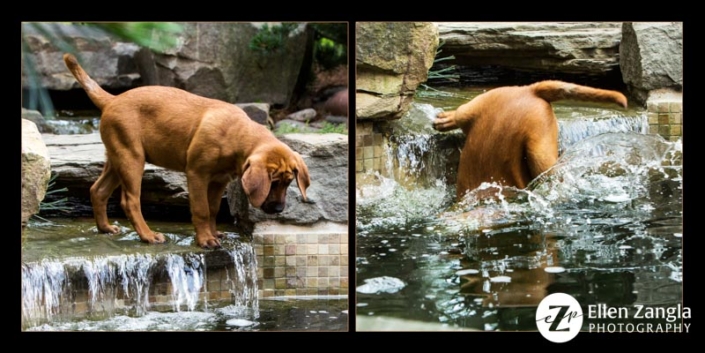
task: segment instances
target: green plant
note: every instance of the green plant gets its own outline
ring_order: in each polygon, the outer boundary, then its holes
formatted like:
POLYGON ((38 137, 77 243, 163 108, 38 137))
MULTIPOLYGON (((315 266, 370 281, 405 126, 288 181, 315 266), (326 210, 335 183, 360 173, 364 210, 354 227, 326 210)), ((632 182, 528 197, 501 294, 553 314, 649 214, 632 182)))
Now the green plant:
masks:
MULTIPOLYGON (((66 204, 69 198, 65 197, 60 199, 49 202, 42 201, 39 206, 39 213, 47 211, 60 211, 67 212, 72 208, 66 204)), ((45 198, 50 195, 68 191, 68 188, 64 187, 65 188, 55 189, 55 181, 59 174, 52 174, 49 181, 47 186, 47 190, 45 194, 45 198)), ((37 218, 43 221, 47 222, 47 220, 37 214, 34 214, 33 217, 37 218)))
POLYGON ((47 42, 64 52, 76 53, 77 51, 73 44, 68 41, 69 36, 65 25, 69 24, 78 25, 73 28, 85 32, 84 36, 89 37, 95 35, 95 31, 112 37, 131 42, 158 52, 162 52, 175 46, 178 40, 177 34, 182 31, 182 26, 172 22, 127 22, 111 23, 107 22, 101 23, 75 22, 23 22, 22 27, 22 38, 21 45, 23 66, 26 72, 27 80, 27 108, 34 110, 39 110, 46 119, 50 119, 54 117, 53 105, 47 91, 41 83, 40 76, 36 69, 28 42, 27 34, 32 32, 41 34, 47 42))
POLYGON ((278 126, 274 131, 275 135, 281 135, 295 133, 305 133, 309 132, 306 128, 308 127, 308 123, 305 124, 305 128, 298 125, 283 123, 278 126))
MULTIPOLYGON (((458 80, 460 75, 453 73, 456 69, 456 65, 451 65, 444 68, 433 70, 433 66, 428 72, 427 81, 438 80, 458 80)), ((416 91, 416 95, 419 97, 433 98, 455 96, 455 94, 433 88, 426 84, 420 84, 420 89, 416 91)), ((439 56, 442 51, 441 47, 446 43, 441 41, 436 51, 436 57, 434 60, 434 65, 439 62, 456 59, 454 56, 440 57, 439 56)))
POLYGON ((312 130, 308 128, 309 126, 307 122, 303 127, 298 125, 290 124, 280 124, 274 131, 275 135, 281 135, 295 133, 317 133, 321 134, 330 133, 334 133, 347 134, 347 129, 344 124, 336 124, 325 121, 321 125, 319 129, 312 130))
POLYGON ((332 68, 341 65, 347 64, 347 32, 348 28, 346 23, 313 23, 309 25, 313 28, 315 34, 314 53, 315 61, 325 68, 332 68))
POLYGON ((249 43, 249 48, 254 51, 266 54, 277 52, 284 46, 285 39, 288 37, 289 33, 298 27, 298 23, 283 23, 278 25, 270 26, 265 23, 260 27, 258 31, 249 43))
POLYGON ((347 129, 345 125, 343 124, 336 124, 325 121, 322 125, 319 131, 317 132, 322 133, 334 133, 347 134, 347 129))
MULTIPOLYGON (((451 72, 456 70, 456 65, 451 65, 445 68, 433 70, 429 70, 428 75, 428 80, 441 79, 448 79, 455 80, 459 79, 459 75, 451 72)), ((442 51, 441 47, 446 43, 441 41, 436 51, 436 56, 434 60, 434 66, 438 63, 444 61, 450 60, 454 60, 455 58, 453 55, 445 57, 438 57, 442 51)))

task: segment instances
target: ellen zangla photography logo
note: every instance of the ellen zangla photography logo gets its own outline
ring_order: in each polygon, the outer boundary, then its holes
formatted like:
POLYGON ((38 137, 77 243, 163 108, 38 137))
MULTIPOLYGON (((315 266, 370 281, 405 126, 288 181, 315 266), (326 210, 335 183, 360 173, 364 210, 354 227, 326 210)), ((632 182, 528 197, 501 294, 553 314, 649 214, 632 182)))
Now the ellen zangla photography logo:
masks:
POLYGON ((583 321, 583 312, 581 307, 575 298, 567 294, 561 293, 554 293, 544 298, 536 309, 536 323, 539 331, 547 340, 557 343, 567 342, 575 337, 581 329, 583 321))

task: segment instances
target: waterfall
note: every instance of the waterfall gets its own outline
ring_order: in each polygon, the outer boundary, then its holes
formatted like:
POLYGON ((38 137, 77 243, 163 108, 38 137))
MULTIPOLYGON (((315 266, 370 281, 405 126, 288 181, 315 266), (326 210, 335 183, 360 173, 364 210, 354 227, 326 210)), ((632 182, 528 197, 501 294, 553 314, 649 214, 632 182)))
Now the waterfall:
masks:
POLYGON ((589 137, 611 132, 633 132, 646 135, 649 131, 648 119, 645 113, 637 116, 627 116, 617 115, 598 118, 580 118, 565 120, 559 120, 559 151, 563 152, 570 146, 589 137))
POLYGON ((229 278, 231 285, 230 290, 233 297, 233 305, 237 307, 242 307, 252 309, 254 313, 258 313, 259 306, 258 297, 257 272, 257 263, 255 250, 250 243, 238 243, 236 247, 230 253, 233 258, 234 266, 235 278, 229 278))
MULTIPOLYGON (((80 317, 99 318, 112 317, 118 315, 143 316, 149 314, 151 306, 169 304, 175 313, 182 310, 195 311, 200 302, 206 310, 209 293, 207 286, 207 259, 216 253, 185 253, 115 255, 87 258, 77 257, 58 259, 46 259, 22 264, 22 321, 25 328, 48 322, 70 321, 80 317)), ((221 264, 214 267, 215 295, 220 289, 229 293, 234 305, 258 313, 257 261, 254 249, 250 243, 237 243, 233 249, 224 251, 228 259, 217 259, 221 264), (217 282, 222 280, 217 271, 222 271, 228 275, 221 286, 217 282)), ((217 294, 218 299, 226 298, 217 294)))

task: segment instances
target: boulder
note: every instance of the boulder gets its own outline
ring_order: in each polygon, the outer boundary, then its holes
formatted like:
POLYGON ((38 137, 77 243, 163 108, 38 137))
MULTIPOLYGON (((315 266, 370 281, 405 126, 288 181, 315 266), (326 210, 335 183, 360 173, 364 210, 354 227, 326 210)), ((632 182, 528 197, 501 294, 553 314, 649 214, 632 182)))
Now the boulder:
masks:
MULTIPOLYGON (((68 198, 68 205, 72 206, 71 216, 91 216, 92 212, 89 189, 102 172, 105 159, 105 149, 98 133, 90 134, 59 135, 49 134, 42 135, 51 156, 51 168, 57 176, 55 182, 56 188, 68 188, 59 196, 68 198)), ((150 213, 152 208, 167 209, 181 209, 184 213, 188 212, 189 206, 187 187, 185 175, 146 163, 142 185, 141 199, 144 213, 150 213)), ((120 194, 117 189, 112 196, 109 211, 111 215, 122 211, 119 207, 120 194)))
POLYGON ((667 89, 681 92, 683 83, 683 24, 679 22, 625 22, 622 27, 622 40, 620 44, 620 65, 624 81, 627 85, 631 95, 638 103, 645 105, 650 91, 667 89))
MULTIPOLYGON (((312 45, 313 38, 307 25, 303 23, 289 33, 282 43, 282 47, 267 51, 255 51, 250 46, 251 40, 266 23, 231 22, 198 22, 194 23, 181 23, 184 27, 178 41, 182 45, 163 54, 155 54, 154 58, 155 84, 178 87, 197 94, 230 102, 266 102, 273 105, 286 106, 292 98, 299 74, 303 66, 307 48, 312 45)), ((275 23, 267 23, 268 28, 281 24, 275 23)))
POLYGON ((449 22, 437 23, 441 44, 442 57, 454 56, 456 59, 443 62, 460 66, 483 66, 494 65, 516 70, 536 70, 544 72, 593 75, 601 75, 619 69, 619 48, 621 36, 621 23, 617 22, 469 22, 465 23, 449 22))
POLYGON ((39 111, 22 108, 21 113, 22 118, 33 122, 40 133, 54 133, 54 128, 50 125, 39 111))
POLYGON ((438 31, 435 24, 424 22, 382 22, 378 23, 358 22, 356 26, 356 118, 360 120, 380 119, 385 120, 399 119, 408 110, 418 86, 427 80, 429 70, 433 64, 438 43, 438 31))
POLYGON ((338 134, 288 134, 279 138, 302 156, 309 170, 311 184, 307 190, 307 195, 310 203, 303 203, 296 181, 292 183, 287 192, 286 207, 283 213, 271 215, 249 205, 240 182, 232 182, 228 188, 227 193, 231 213, 236 219, 237 224, 245 231, 251 231, 254 223, 266 221, 277 221, 281 223, 302 225, 325 221, 340 223, 348 223, 348 139, 346 135, 338 134))
POLYGON ((145 50, 135 44, 115 40, 96 28, 84 25, 74 25, 63 23, 22 23, 22 34, 27 50, 23 52, 24 58, 21 74, 23 87, 41 87, 52 90, 61 90, 80 89, 79 84, 66 67, 63 60, 64 48, 57 46, 59 37, 76 50, 77 58, 94 80, 103 87, 110 90, 122 90, 136 86, 140 81, 140 74, 134 58, 140 52, 145 50), (33 70, 37 73, 38 85, 31 85, 31 76, 28 70, 33 70), (25 62, 32 63, 32 68, 26 67, 25 62))
POLYGON ((22 118, 22 123, 21 180, 22 199, 21 204, 21 219, 22 227, 24 227, 31 216, 39 212, 40 203, 44 200, 51 175, 51 166, 48 148, 45 144, 35 124, 28 120, 22 118))
POLYGON ((266 103, 241 103, 236 105, 245 111, 249 118, 265 126, 269 126, 270 120, 271 119, 269 114, 270 110, 270 105, 266 103))

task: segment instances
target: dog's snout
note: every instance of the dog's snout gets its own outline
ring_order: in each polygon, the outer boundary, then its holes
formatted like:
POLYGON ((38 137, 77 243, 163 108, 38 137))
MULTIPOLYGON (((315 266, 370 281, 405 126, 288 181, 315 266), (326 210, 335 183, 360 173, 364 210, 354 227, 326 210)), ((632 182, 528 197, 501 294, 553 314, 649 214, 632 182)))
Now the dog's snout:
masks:
POLYGON ((264 212, 269 214, 280 213, 285 209, 285 204, 283 203, 264 203, 261 208, 264 212))

